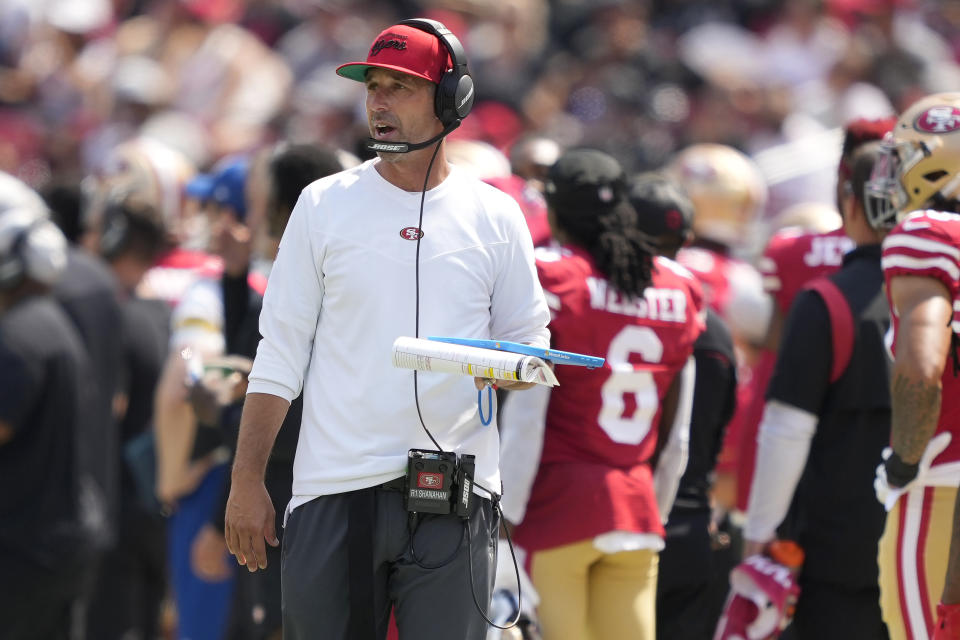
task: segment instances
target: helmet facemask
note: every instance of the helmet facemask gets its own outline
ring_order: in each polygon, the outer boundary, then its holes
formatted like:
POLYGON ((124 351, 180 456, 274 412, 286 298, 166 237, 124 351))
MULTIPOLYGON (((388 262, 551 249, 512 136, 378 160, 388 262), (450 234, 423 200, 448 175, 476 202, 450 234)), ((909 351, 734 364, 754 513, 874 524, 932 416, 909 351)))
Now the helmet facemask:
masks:
POLYGON ((922 152, 911 142, 897 143, 891 133, 887 133, 883 141, 869 180, 865 185, 864 202, 864 209, 869 225, 875 229, 892 229, 898 221, 898 212, 905 213, 910 199, 901 181, 902 174, 924 157, 922 152))
POLYGON ((865 189, 867 217, 871 224, 880 224, 879 228, 890 228, 912 211, 930 208, 953 210, 957 208, 955 201, 960 193, 960 93, 943 93, 929 96, 911 105, 900 117, 894 131, 885 138, 881 152, 865 189))

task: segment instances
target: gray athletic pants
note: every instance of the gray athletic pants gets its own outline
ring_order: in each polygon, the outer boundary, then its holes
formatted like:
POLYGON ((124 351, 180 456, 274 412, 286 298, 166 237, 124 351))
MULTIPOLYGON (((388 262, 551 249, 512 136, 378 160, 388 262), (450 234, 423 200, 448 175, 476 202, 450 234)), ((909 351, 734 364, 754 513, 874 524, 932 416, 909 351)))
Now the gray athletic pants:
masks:
MULTIPOLYGON (((467 535, 462 520, 454 515, 419 514, 413 522, 403 507, 401 492, 378 489, 365 489, 373 492, 374 514, 372 561, 373 608, 370 612, 378 640, 385 638, 391 605, 394 609, 401 640, 445 639, 484 640, 488 627, 478 610, 471 590, 467 535), (411 532, 415 532, 411 549, 411 532)), ((282 554, 282 590, 283 634, 284 640, 349 640, 350 588, 348 513, 351 493, 322 496, 296 508, 289 516, 284 532, 282 554)), ((499 520, 490 500, 475 497, 470 521, 473 589, 477 601, 487 614, 494 584, 499 520)))

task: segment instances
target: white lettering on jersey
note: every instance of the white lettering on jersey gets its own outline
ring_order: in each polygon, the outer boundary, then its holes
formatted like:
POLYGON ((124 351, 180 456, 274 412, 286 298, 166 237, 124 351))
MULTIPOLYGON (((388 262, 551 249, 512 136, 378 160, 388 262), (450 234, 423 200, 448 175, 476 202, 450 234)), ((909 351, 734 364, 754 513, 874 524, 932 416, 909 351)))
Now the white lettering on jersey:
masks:
POLYGON ((630 354, 638 354, 645 363, 655 364, 661 362, 664 349, 662 341, 651 327, 637 326, 625 326, 611 341, 606 359, 613 371, 601 389, 603 403, 596 421, 613 441, 624 444, 636 445, 643 441, 653 426, 653 420, 659 409, 659 396, 653 375, 649 368, 632 364, 630 360, 630 354), (628 395, 633 395, 637 409, 629 416, 624 416, 625 404, 624 398, 628 395))
POLYGON ((590 294, 590 303, 592 308, 622 315, 661 321, 682 323, 686 322, 686 308, 687 300, 683 290, 647 287, 642 298, 626 299, 603 279, 588 277, 587 283, 590 294))
POLYGON ((820 236, 812 239, 810 251, 803 256, 804 263, 810 267, 817 267, 822 265, 829 266, 838 266, 842 265, 843 257, 850 247, 850 240, 844 236, 820 236))

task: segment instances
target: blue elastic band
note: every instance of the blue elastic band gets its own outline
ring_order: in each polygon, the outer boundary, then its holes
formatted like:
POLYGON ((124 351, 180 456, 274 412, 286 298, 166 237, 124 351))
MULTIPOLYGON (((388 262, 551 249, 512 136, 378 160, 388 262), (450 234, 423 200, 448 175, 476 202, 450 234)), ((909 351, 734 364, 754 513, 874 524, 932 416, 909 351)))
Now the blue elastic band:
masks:
POLYGON ((478 411, 482 425, 487 426, 492 421, 493 413, 492 401, 493 391, 491 386, 485 385, 488 392, 488 405, 487 416, 485 419, 482 407, 482 393, 483 389, 478 390, 478 411))

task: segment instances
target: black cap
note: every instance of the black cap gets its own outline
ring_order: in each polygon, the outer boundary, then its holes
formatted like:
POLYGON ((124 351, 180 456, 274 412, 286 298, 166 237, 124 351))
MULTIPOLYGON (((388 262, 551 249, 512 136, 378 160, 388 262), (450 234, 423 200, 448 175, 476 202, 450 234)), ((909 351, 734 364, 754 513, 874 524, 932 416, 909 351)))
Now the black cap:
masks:
POLYGON ((637 176, 631 180, 628 196, 629 201, 637 213, 638 225, 641 231, 652 237, 671 235, 682 243, 692 226, 694 208, 692 202, 678 183, 660 174, 649 173, 637 176))
POLYGON ((598 213, 611 209, 626 200, 626 177, 622 168, 615 158, 605 153, 590 149, 574 149, 564 153, 548 171, 545 187, 545 196, 550 207, 559 212, 592 210, 598 213))

